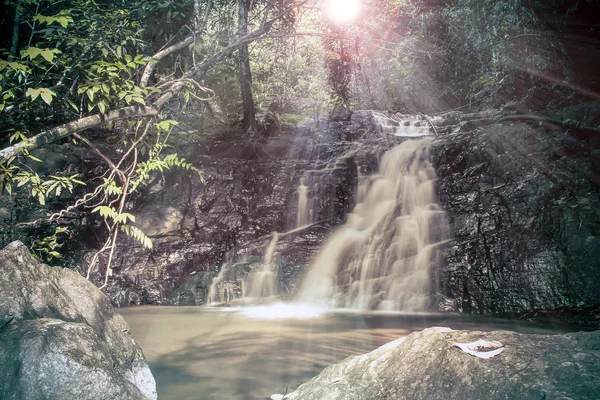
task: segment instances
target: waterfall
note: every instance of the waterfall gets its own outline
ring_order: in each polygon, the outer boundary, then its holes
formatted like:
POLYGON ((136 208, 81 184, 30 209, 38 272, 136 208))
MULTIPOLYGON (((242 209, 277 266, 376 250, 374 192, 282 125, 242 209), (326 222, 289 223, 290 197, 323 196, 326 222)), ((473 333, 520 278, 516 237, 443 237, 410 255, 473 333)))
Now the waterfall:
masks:
POLYGON ((363 180, 359 185, 357 196, 357 204, 344 225, 333 233, 318 253, 298 294, 298 301, 343 308, 421 311, 428 309, 430 297, 430 268, 435 261, 436 247, 448 238, 448 229, 445 214, 435 200, 434 182, 437 176, 429 158, 430 137, 416 140, 407 140, 385 153, 380 163, 379 173, 363 180))
POLYGON ((313 211, 310 207, 308 196, 308 192, 309 188, 304 184, 304 178, 302 178, 299 185, 298 190, 298 206, 296 222, 296 227, 298 227, 310 224, 312 221, 312 217, 313 211))
POLYGON ((245 257, 237 262, 227 262, 223 264, 217 277, 214 278, 209 289, 208 300, 208 304, 229 304, 241 298, 259 298, 275 296, 277 293, 277 265, 274 258, 274 254, 281 235, 277 232, 273 232, 272 237, 265 250, 264 257, 257 270, 245 273, 251 262, 245 257), (242 281, 242 276, 245 276, 242 281))
POLYGON ((319 190, 321 186, 325 187, 325 181, 331 174, 333 169, 326 168, 322 170, 308 170, 304 172, 297 190, 298 195, 297 214, 294 228, 307 226, 315 222, 320 212, 319 199, 319 190))
POLYGON ((236 299, 241 297, 242 293, 242 284, 232 276, 236 265, 228 262, 223 264, 217 277, 213 279, 209 289, 208 300, 208 304, 221 303, 230 303, 236 299))
POLYGON ((378 130, 382 133, 402 137, 420 137, 433 135, 434 133, 428 121, 424 118, 420 116, 416 116, 408 115, 391 117, 379 112, 373 112, 373 118, 378 130))
POLYGON ((348 167, 348 160, 352 159, 356 154, 356 150, 353 149, 333 159, 318 168, 305 170, 301 178, 297 191, 298 197, 296 217, 294 229, 308 226, 317 222, 331 217, 331 207, 321 203, 322 200, 332 196, 331 190, 335 185, 340 173, 343 175, 348 167))
POLYGON ((262 268, 255 272, 250 272, 245 279, 243 289, 243 297, 255 298, 270 297, 277 294, 276 279, 277 277, 276 264, 273 259, 274 253, 279 240, 279 235, 277 232, 273 232, 273 236, 266 249, 262 268))

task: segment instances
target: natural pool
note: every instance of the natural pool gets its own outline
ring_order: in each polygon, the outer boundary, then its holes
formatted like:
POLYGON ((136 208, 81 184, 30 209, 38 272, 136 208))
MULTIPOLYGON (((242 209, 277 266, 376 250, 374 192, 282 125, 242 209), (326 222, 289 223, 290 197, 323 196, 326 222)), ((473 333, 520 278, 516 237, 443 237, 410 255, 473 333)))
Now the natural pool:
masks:
POLYGON ((131 327, 133 337, 144 351, 156 380, 160 400, 267 400, 272 394, 290 392, 319 373, 327 366, 349 356, 368 352, 392 340, 431 326, 445 326, 455 329, 480 330, 510 330, 525 333, 548 333, 574 330, 568 328, 495 319, 433 314, 362 313, 341 310, 324 313, 294 305, 272 305, 274 306, 239 308, 174 307, 147 306, 119 309, 131 327))

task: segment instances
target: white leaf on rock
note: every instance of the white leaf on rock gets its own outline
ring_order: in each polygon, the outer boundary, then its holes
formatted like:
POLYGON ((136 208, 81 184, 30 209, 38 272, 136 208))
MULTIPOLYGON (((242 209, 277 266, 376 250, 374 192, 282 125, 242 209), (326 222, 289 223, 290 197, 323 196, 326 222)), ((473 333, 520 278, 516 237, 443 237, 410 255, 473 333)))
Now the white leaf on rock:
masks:
POLYGON ((468 343, 455 343, 454 346, 458 347, 464 352, 483 359, 488 359, 493 357, 501 353, 504 349, 504 345, 498 341, 494 341, 478 340, 479 341, 468 343))

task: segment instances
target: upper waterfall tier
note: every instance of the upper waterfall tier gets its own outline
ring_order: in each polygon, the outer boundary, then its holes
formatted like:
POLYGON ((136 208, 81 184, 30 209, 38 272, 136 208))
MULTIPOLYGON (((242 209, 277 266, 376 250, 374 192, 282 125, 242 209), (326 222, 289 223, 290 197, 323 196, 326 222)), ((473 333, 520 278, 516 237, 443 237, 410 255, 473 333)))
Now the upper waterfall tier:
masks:
POLYGON ((430 137, 417 140, 408 140, 388 151, 381 160, 378 174, 365 178, 358 187, 357 204, 344 225, 333 233, 318 253, 298 294, 298 300, 345 308, 423 311, 428 309, 431 296, 431 282, 430 271, 436 255, 436 246, 448 238, 448 228, 444 212, 436 202, 434 186, 436 175, 429 158, 430 137))

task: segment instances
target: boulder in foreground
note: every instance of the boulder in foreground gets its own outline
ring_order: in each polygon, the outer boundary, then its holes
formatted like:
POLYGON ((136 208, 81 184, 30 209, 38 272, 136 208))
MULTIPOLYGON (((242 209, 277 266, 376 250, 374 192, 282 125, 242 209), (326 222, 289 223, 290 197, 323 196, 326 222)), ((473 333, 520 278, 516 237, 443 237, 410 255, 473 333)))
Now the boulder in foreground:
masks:
POLYGON ((130 336, 128 324, 113 308, 102 292, 76 272, 71 270, 46 266, 34 260, 21 242, 14 242, 0 251, 0 343, 0 398, 4 400, 26 400, 49 399, 76 400, 152 400, 157 398, 155 382, 143 354, 130 336))
POLYGON ((596 399, 600 391, 600 331, 557 335, 534 335, 503 331, 487 332, 453 331, 447 328, 430 328, 387 344, 365 355, 351 357, 338 364, 328 367, 319 375, 301 386, 294 392, 286 396, 286 400, 375 400, 499 399, 596 399), (479 340, 493 343, 498 342, 504 345, 503 350, 493 357, 485 359, 464 352, 455 344, 475 342, 479 340))

